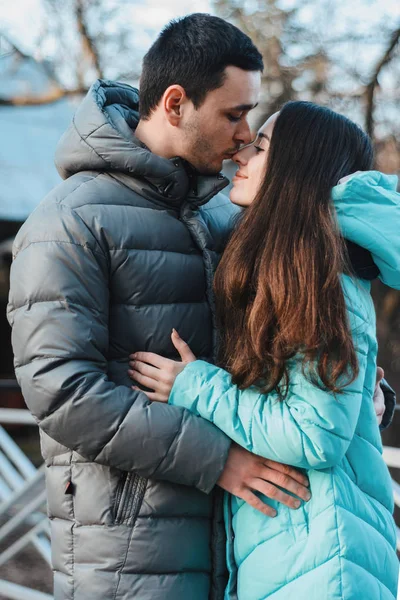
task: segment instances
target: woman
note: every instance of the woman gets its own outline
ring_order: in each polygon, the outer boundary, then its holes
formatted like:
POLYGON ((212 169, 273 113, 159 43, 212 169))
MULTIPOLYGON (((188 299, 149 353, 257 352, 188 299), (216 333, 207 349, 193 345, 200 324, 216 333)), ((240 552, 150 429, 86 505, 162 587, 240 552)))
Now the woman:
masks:
POLYGON ((306 470, 313 498, 295 511, 268 499, 277 516, 270 520, 236 497, 226 497, 225 508, 230 579, 225 597, 243 600, 280 599, 313 600, 392 600, 396 597, 398 570, 391 481, 381 455, 382 447, 373 406, 377 350, 374 310, 368 281, 355 278, 349 265, 344 238, 370 251, 384 283, 400 289, 400 203, 395 178, 368 171, 373 163, 370 139, 350 120, 311 103, 291 102, 265 123, 255 142, 234 157, 239 166, 231 193, 231 202, 248 207, 230 241, 216 273, 215 284, 217 311, 221 333, 220 367, 197 360, 175 331, 172 338, 184 362, 176 362, 146 353, 135 353, 130 375, 138 383, 152 390, 148 398, 182 406, 215 424, 233 440, 255 454, 306 470), (338 181, 356 171, 360 172, 337 186, 338 181))

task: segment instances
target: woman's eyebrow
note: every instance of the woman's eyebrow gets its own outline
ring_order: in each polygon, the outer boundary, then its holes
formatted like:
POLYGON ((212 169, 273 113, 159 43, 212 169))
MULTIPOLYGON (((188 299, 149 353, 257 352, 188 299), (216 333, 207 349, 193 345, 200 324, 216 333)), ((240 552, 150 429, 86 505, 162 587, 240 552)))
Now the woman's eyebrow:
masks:
POLYGON ((259 132, 257 135, 256 139, 259 138, 264 138, 268 140, 269 141, 270 141, 270 137, 267 134, 259 132))
POLYGON ((268 135, 260 132, 257 132, 255 136, 252 140, 251 142, 240 147, 240 150, 242 150, 248 147, 253 145, 261 138, 267 139, 270 143, 270 139, 268 135))

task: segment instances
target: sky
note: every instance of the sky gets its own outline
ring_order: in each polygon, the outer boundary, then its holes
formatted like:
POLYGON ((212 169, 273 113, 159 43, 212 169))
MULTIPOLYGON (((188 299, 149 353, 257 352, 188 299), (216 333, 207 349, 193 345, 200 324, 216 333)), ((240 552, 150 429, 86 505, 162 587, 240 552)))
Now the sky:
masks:
MULTIPOLYGON (((32 50, 33 44, 42 27, 43 17, 43 11, 40 0, 0 0, 0 30, 7 31, 25 52, 32 50)), ((141 38, 138 42, 145 47, 151 44, 157 32, 171 19, 194 12, 194 4, 189 0, 137 0, 131 3, 132 18, 134 19, 137 30, 141 32, 141 38)), ((212 12, 210 0, 196 0, 195 12, 212 12)))
MULTIPOLYGON (((135 47, 144 50, 151 45, 157 34, 170 19, 193 12, 213 12, 212 0, 196 0, 195 4, 189 0, 127 0, 125 9, 127 21, 131 18, 135 35, 135 47)), ((34 54, 36 43, 44 26, 44 13, 41 0, 0 0, 0 32, 4 29, 23 51, 34 54)), ((395 23, 400 20, 400 0, 352 0, 347 2, 340 3, 340 18, 335 17, 335 32, 348 31, 350 26, 355 33, 362 34, 367 33, 372 24, 383 23, 395 23)), ((314 2, 302 8, 302 19, 304 23, 315 23, 318 16, 314 2)), ((285 8, 292 8, 298 4, 298 0, 281 0, 281 6, 285 8)), ((252 6, 259 4, 256 0, 243 0, 242 4, 247 10, 251 10, 252 6)), ((321 14, 324 10, 326 20, 326 2, 321 2, 321 14)), ((119 0, 107 0, 110 6, 117 4, 119 0)), ((335 11, 335 0, 331 1, 330 10, 335 11)))
MULTIPOLYGON (((126 0, 126 21, 132 20, 136 48, 143 51, 150 46, 159 31, 170 19, 193 12, 213 12, 212 0, 196 0, 195 4, 189 0, 126 0)), ((0 0, 0 33, 3 29, 23 51, 34 54, 36 58, 44 58, 37 54, 37 42, 43 31, 45 21, 43 7, 43 0, 0 0)), ((371 25, 394 23, 400 20, 400 0, 352 0, 340 3, 340 17, 337 19, 337 9, 334 21, 335 33, 349 31, 349 25, 352 31, 362 35, 367 32, 371 25)), ((315 9, 315 2, 310 3, 302 9, 302 19, 304 23, 315 23, 318 19, 318 12, 325 13, 323 23, 329 17, 326 10, 327 2, 320 2, 321 11, 315 9)), ((281 0, 281 6, 285 8, 291 8, 298 5, 298 0, 281 0)), ((261 2, 255 0, 243 0, 241 4, 248 10, 261 2)), ((329 6, 329 11, 335 12, 336 1, 332 0, 329 6)), ((119 0, 107 0, 109 6, 117 4, 119 0)), ((66 7, 69 0, 65 0, 66 7)))

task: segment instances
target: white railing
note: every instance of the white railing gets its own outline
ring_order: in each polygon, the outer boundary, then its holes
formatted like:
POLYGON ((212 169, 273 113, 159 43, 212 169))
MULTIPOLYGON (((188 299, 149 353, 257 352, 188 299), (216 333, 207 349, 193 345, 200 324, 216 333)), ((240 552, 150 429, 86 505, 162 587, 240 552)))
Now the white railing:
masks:
MULTIPOLYGON (((0 567, 6 563, 28 545, 32 545, 51 567, 50 535, 49 524, 45 509, 46 501, 44 465, 37 470, 26 456, 4 429, 0 425, 0 520, 5 522, 0 528, 0 545, 4 545, 4 540, 24 524, 24 533, 9 546, 0 552, 0 567)), ((52 600, 52 596, 35 590, 0 579, 0 596, 12 600, 52 600)), ((0 423, 6 424, 35 425, 35 421, 27 410, 17 409, 0 409, 0 423)), ((387 465, 393 468, 400 468, 400 448, 384 447, 383 456, 387 465)), ((392 480, 395 504, 400 508, 400 484, 392 480)), ((400 552, 400 528, 397 526, 397 547, 400 552)), ((400 600, 400 581, 399 583, 398 600, 400 600)))
MULTIPOLYGON (((0 567, 4 566, 22 550, 29 546, 33 547, 51 567, 51 554, 49 522, 46 513, 46 499, 44 466, 37 469, 5 430, 0 425, 0 520, 2 524, 0 528, 0 567), (11 544, 7 544, 7 539, 13 535, 13 540, 11 544), (23 533, 19 534, 22 529, 23 533)), ((52 596, 0 578, 0 597, 12 600, 52 600, 52 596)), ((15 423, 21 425, 35 425, 35 421, 27 410, 0 409, 0 423, 15 423)))

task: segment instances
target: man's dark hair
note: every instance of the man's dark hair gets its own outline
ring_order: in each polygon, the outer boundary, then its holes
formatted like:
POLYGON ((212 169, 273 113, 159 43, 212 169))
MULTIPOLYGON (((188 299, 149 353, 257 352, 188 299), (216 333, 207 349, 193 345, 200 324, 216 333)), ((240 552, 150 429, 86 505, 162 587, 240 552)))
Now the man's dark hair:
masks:
POLYGON ((147 119, 160 101, 165 91, 170 85, 177 84, 184 88, 188 97, 198 109, 209 92, 222 86, 225 78, 225 67, 234 66, 247 71, 263 71, 263 58, 249 37, 231 24, 220 18, 206 14, 196 13, 180 19, 171 21, 163 30, 144 58, 140 86, 140 119, 147 119))

